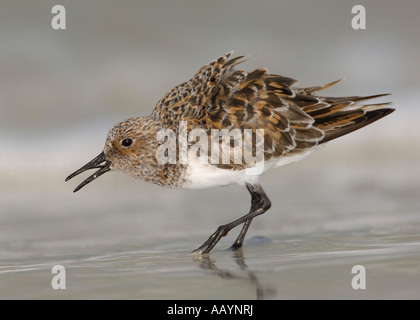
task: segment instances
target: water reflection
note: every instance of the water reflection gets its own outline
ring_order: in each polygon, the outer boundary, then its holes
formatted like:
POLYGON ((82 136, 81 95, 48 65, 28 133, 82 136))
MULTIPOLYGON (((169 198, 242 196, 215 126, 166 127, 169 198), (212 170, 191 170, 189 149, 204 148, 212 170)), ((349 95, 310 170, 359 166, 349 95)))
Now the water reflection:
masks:
POLYGON ((215 274, 224 279, 240 279, 248 282, 255 286, 256 294, 256 299, 259 300, 271 299, 275 297, 277 292, 275 288, 270 285, 262 283, 258 278, 255 272, 249 269, 249 268, 245 262, 245 259, 242 248, 238 249, 239 250, 232 251, 232 258, 242 273, 245 273, 246 277, 238 275, 236 275, 236 272, 229 271, 228 269, 222 269, 218 267, 216 261, 208 254, 204 254, 194 258, 194 262, 198 263, 198 266, 202 269, 207 270, 215 274))

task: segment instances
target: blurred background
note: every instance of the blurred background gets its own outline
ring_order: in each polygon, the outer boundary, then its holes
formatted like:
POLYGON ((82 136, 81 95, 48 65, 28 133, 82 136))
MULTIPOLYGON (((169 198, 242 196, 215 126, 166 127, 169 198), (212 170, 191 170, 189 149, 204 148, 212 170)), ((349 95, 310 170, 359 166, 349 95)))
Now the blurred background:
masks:
MULTIPOLYGON (((372 263, 380 284, 363 297, 418 297, 420 239, 420 111, 418 97, 420 90, 420 20, 420 2, 411 0, 393 1, 267 0, 159 1, 1 0, 0 8, 0 298, 7 298, 199 298, 221 297, 200 291, 194 276, 205 286, 216 279, 193 264, 187 253, 199 245, 220 225, 235 219, 249 209, 249 195, 240 187, 217 188, 205 191, 165 190, 117 173, 108 173, 76 194, 71 192, 83 178, 64 183, 65 177, 101 152, 108 131, 114 123, 129 117, 149 114, 162 95, 178 84, 187 80, 204 64, 226 52, 235 50, 235 55, 246 55, 248 60, 239 67, 250 70, 264 65, 272 72, 300 80, 300 86, 320 85, 342 78, 346 80, 324 92, 330 96, 393 93, 379 101, 392 101, 397 111, 373 125, 333 142, 304 161, 272 171, 262 182, 273 203, 273 209, 253 223, 248 236, 266 236, 271 250, 250 245, 250 266, 277 286, 273 298, 332 297, 352 298, 354 293, 333 282, 328 290, 318 291, 317 283, 311 283, 312 293, 307 293, 308 283, 290 281, 286 287, 289 294, 280 294, 285 275, 277 268, 288 259, 290 270, 296 270, 301 254, 362 250, 360 246, 384 246, 390 250, 363 255, 380 257, 372 263), (51 267, 58 262, 73 268, 73 288, 58 296, 50 287, 51 267), (51 28, 52 8, 57 3, 66 8, 66 31, 51 28), (353 6, 358 4, 366 7, 366 30, 354 30, 351 26, 353 6), (187 273, 191 277, 191 295, 168 288, 168 282, 178 286, 187 273), (179 252, 172 260, 175 269, 158 269, 167 253, 179 252), (144 291, 145 274, 157 281, 148 284, 155 290, 144 291), (272 257, 267 265, 258 252, 272 257), (123 269, 126 282, 115 275, 123 269)), ((300 274, 317 274, 320 286, 330 279, 316 261, 306 269, 288 277, 296 280, 300 274)), ((223 288, 226 298, 256 298, 231 285, 222 282, 214 290, 223 288)), ((218 261, 233 260, 222 249, 230 243, 221 242, 218 261)))

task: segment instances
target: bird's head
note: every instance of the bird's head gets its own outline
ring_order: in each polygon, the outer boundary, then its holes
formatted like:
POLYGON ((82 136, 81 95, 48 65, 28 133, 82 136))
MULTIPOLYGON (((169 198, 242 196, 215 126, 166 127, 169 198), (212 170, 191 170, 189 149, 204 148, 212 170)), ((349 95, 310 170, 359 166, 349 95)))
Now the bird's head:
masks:
POLYGON ((95 173, 90 176, 75 188, 74 192, 76 192, 86 185, 105 173, 111 170, 121 171, 136 177, 141 178, 145 175, 145 170, 150 169, 156 166, 156 151, 157 147, 156 136, 157 128, 151 119, 143 117, 129 119, 118 123, 112 127, 108 134, 103 151, 95 158, 67 177, 65 181, 67 181, 87 170, 94 169, 98 169, 95 173))

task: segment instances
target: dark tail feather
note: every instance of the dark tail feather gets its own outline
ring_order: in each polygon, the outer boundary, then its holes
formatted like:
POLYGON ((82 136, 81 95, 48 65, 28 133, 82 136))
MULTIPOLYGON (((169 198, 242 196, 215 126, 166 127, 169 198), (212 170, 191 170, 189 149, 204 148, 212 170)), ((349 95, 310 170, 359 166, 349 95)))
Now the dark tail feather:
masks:
POLYGON ((357 105, 362 101, 388 96, 390 94, 379 94, 367 96, 357 96, 335 97, 318 96, 314 93, 329 88, 342 80, 338 80, 327 84, 323 86, 318 86, 299 89, 293 101, 305 112, 311 116, 314 120, 314 126, 323 131, 325 135, 319 144, 324 143, 350 133, 374 122, 393 112, 395 109, 388 107, 391 103, 379 103, 375 104, 357 105))
POLYGON ((382 118, 396 110, 392 108, 383 108, 381 109, 371 110, 364 111, 366 110, 361 109, 342 111, 337 114, 329 116, 324 118, 316 119, 315 126, 325 131, 325 137, 319 143, 324 143, 342 136, 352 132, 372 123, 382 118))

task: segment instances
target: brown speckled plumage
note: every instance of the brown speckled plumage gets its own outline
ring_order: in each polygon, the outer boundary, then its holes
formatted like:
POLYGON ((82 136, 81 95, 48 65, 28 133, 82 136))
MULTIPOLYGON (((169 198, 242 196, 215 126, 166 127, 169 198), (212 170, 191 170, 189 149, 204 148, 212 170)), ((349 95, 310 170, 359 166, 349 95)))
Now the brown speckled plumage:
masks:
POLYGON ((104 149, 104 153, 106 154, 108 159, 112 159, 110 167, 113 170, 121 171, 129 174, 134 177, 162 186, 173 187, 179 187, 184 180, 185 165, 165 164, 159 164, 156 158, 156 151, 161 143, 156 138, 157 133, 162 127, 158 122, 150 117, 135 117, 118 123, 109 131, 104 149), (123 148, 120 143, 124 139, 132 139, 134 142, 130 148, 123 148))
MULTIPOLYGON (((356 106, 358 101, 385 96, 381 95, 365 97, 353 96, 340 98, 317 96, 317 92, 338 82, 334 82, 321 87, 295 88, 296 80, 283 76, 271 74, 264 67, 249 72, 235 69, 243 57, 237 57, 229 60, 231 53, 227 53, 200 69, 191 80, 176 87, 166 94, 157 104, 151 116, 164 126, 176 127, 179 121, 187 121, 188 129, 201 128, 207 130, 214 129, 257 129, 261 128, 265 129, 264 142, 265 160, 299 153, 362 127, 390 113, 394 109, 384 108, 386 104, 356 106)), ((246 164, 235 164, 230 165, 220 164, 225 169, 242 169, 246 164)))

